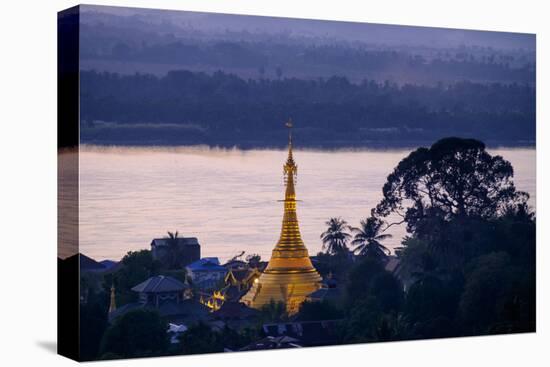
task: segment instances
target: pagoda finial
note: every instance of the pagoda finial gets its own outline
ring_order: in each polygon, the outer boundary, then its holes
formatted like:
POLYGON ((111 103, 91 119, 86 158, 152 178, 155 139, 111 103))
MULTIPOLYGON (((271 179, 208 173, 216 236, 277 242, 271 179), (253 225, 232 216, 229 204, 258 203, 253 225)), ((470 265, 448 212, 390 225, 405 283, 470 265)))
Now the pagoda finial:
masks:
POLYGON ((291 118, 289 117, 288 121, 285 124, 285 125, 289 130, 289 150, 291 150, 292 144, 292 131, 293 123, 291 118))
POLYGON ((297 166, 293 158, 292 143, 292 131, 293 123, 291 118, 289 118, 285 125, 289 130, 288 156, 287 160, 284 166, 284 172, 285 178, 286 180, 289 176, 293 176, 294 179, 297 174, 297 166))
POLYGON ((110 291, 111 291, 110 296, 110 300, 109 313, 110 313, 116 310, 116 305, 115 290, 114 283, 113 281, 110 291))

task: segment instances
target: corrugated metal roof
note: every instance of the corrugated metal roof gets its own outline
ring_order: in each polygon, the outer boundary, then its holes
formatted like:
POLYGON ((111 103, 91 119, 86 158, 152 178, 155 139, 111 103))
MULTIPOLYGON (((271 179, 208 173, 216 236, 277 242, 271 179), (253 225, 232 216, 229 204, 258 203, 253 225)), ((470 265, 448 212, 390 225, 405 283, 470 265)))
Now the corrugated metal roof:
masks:
POLYGON ((220 265, 219 259, 216 257, 207 257, 196 261, 186 266, 191 270, 194 271, 226 271, 227 269, 220 265))
POLYGON ((152 277, 141 283, 133 287, 132 290, 136 292, 145 293, 151 293, 174 292, 181 291, 186 288, 185 284, 174 278, 167 276, 160 275, 158 276, 152 277))

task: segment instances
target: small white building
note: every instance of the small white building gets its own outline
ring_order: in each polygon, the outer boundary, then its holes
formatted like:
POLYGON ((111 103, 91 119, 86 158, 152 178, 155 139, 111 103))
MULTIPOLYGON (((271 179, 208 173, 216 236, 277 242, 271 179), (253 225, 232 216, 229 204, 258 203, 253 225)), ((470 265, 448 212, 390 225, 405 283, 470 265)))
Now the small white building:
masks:
POLYGON ((182 324, 169 323, 168 333, 170 337, 170 343, 173 344, 178 344, 180 335, 183 333, 188 329, 186 325, 182 324))

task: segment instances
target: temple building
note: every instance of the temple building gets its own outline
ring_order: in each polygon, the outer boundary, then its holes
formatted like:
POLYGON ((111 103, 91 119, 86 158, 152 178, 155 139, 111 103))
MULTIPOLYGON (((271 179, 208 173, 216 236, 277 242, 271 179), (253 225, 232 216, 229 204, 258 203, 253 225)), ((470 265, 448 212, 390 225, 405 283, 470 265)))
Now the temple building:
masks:
POLYGON ((226 287, 235 287, 238 291, 248 290, 262 273, 256 268, 246 268, 244 269, 233 269, 229 270, 224 279, 226 287))
POLYGON ((120 305, 115 305, 115 290, 113 286, 111 289, 111 303, 108 315, 108 319, 111 324, 116 319, 133 310, 141 309, 146 310, 153 310, 159 313, 159 315, 169 323, 182 324, 191 324, 199 320, 205 319, 208 315, 208 308, 189 297, 187 292, 189 285, 169 276, 158 275, 150 278, 135 286, 131 290, 139 295, 137 302, 133 302, 120 305))
POLYGON ((297 203, 295 189, 295 183, 297 176, 297 166, 293 157, 292 135, 291 130, 293 124, 289 121, 287 125, 289 132, 288 158, 283 167, 286 189, 284 203, 284 212, 280 237, 272 252, 271 258, 266 268, 247 293, 241 298, 241 302, 253 308, 258 309, 272 301, 285 303, 288 314, 296 313, 307 296, 321 287, 321 277, 313 266, 306 248, 301 237, 296 208, 297 203))

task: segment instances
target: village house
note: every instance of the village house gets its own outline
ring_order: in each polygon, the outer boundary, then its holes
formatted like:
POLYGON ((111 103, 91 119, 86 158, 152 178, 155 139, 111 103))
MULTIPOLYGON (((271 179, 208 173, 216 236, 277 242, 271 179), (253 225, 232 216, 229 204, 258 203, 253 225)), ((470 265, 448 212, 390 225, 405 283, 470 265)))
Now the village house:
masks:
POLYGON ((167 265, 168 258, 173 255, 170 252, 170 246, 177 245, 177 253, 179 257, 179 263, 180 267, 184 267, 200 259, 201 253, 200 245, 196 237, 177 237, 175 238, 167 238, 153 239, 151 243, 151 252, 154 260, 159 261, 165 265, 167 265))
POLYGON ((187 275, 192 283, 193 287, 198 289, 201 291, 207 291, 215 289, 219 289, 227 273, 227 269, 220 265, 219 259, 216 257, 207 257, 198 260, 186 266, 187 275))
MULTIPOLYGON (((189 286, 172 277, 160 275, 149 278, 131 289, 139 294, 139 301, 116 307, 116 305, 111 304, 109 315, 110 322, 128 312, 137 309, 148 309, 155 310, 168 322, 178 324, 188 324, 208 317, 208 310, 205 306, 194 300, 186 297, 186 292, 189 288, 189 286)), ((111 295, 115 293, 114 287, 111 295)))

